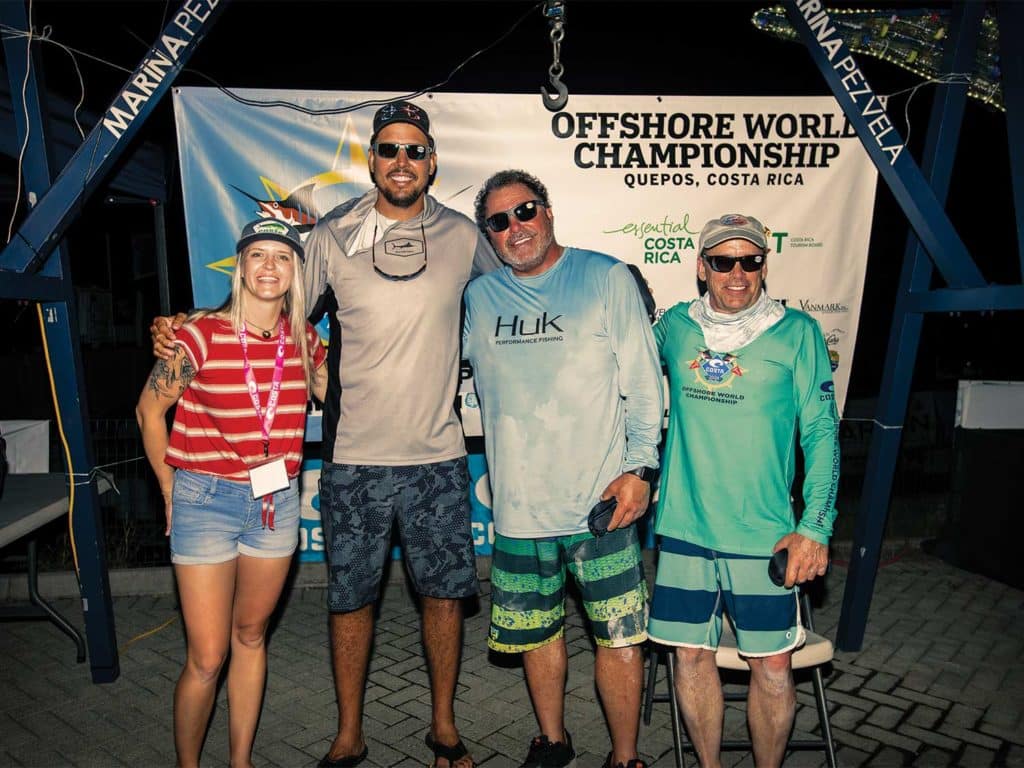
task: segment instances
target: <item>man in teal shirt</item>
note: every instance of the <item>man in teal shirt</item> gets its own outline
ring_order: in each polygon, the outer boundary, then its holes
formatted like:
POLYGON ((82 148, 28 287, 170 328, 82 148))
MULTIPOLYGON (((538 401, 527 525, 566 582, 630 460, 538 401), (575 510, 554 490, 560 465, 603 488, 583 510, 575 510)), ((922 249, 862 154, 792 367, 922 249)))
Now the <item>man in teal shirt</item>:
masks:
POLYGON ((635 521, 647 509, 650 475, 656 470, 663 415, 662 379, 653 337, 638 286, 627 265, 607 255, 559 245, 554 238, 552 209, 545 185, 524 171, 502 171, 486 181, 476 200, 476 219, 506 266, 472 281, 466 289, 463 354, 472 364, 482 414, 496 533, 491 574, 492 604, 489 646, 499 652, 523 654, 524 671, 541 732, 530 744, 524 768, 567 768, 575 764, 575 752, 564 724, 564 693, 568 663, 563 630, 565 573, 572 573, 580 589, 596 642, 595 679, 611 734, 612 748, 605 763, 608 768, 643 768, 637 750, 642 674, 641 644, 646 640, 647 594, 635 521), (614 497, 618 503, 605 535, 588 531, 588 511, 600 500, 614 497))
POLYGON ((805 640, 794 585, 825 574, 839 474, 838 425, 830 361, 819 325, 813 318, 767 297, 767 230, 755 217, 729 213, 708 222, 700 234, 697 275, 708 287, 702 299, 677 305, 665 313, 653 330, 669 377, 670 409, 656 530, 661 543, 649 628, 651 639, 676 647, 676 684, 682 712, 702 767, 718 767, 724 707, 714 655, 721 635, 724 607, 736 631, 738 647, 752 668, 747 717, 757 766, 780 766, 796 708, 790 656, 805 640), (796 525, 790 493, 794 477, 797 434, 804 457, 804 513, 796 525), (771 554, 784 548, 789 552, 784 586, 774 585, 767 574, 771 554))

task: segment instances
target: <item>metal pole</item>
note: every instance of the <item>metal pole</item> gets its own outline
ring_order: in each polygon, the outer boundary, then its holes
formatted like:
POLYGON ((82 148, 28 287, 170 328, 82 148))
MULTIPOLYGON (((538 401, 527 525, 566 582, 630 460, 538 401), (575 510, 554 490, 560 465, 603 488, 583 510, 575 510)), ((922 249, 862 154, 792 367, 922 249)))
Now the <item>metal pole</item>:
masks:
MULTIPOLYGON (((74 295, 67 248, 54 242, 53 256, 44 266, 42 273, 59 279, 59 298, 42 305, 44 333, 57 397, 57 410, 70 456, 69 482, 75 484, 72 531, 77 547, 80 590, 93 682, 113 682, 119 676, 119 664, 105 552, 103 529, 96 485, 91 473, 94 465, 74 295)), ((43 194, 50 185, 51 175, 47 144, 47 112, 42 101, 43 88, 38 57, 33 54, 30 65, 26 66, 26 47, 30 43, 25 37, 9 36, 3 40, 12 94, 21 94, 24 81, 25 104, 13 104, 20 141, 28 139, 23 160, 23 170, 26 189, 33 194, 30 200, 43 194)), ((23 2, 0 2, 0 21, 15 29, 29 29, 29 23, 23 2)))
POLYGON ((157 265, 157 276, 161 314, 165 316, 170 315, 170 300, 167 255, 166 230, 164 204, 159 201, 153 201, 154 223, 154 235, 157 265))
MULTIPOLYGON (((932 275, 932 263, 912 230, 908 236, 881 388, 865 473, 836 643, 841 650, 857 651, 862 646, 889 508, 893 478, 898 457, 923 319, 922 311, 911 308, 911 293, 928 291, 932 275)), ((933 103, 922 166, 937 201, 944 203, 947 197, 966 98, 966 87, 950 87, 938 91, 933 103)), ((943 71, 969 71, 975 56, 977 33, 984 11, 982 3, 958 2, 951 8, 950 43, 943 60, 943 71)))

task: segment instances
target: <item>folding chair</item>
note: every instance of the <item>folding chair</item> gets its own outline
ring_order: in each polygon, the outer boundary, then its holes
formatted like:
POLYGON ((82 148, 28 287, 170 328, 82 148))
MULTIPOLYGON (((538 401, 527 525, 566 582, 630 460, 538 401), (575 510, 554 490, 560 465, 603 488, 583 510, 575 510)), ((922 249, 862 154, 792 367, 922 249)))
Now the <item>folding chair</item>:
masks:
MULTIPOLYGON (((836 768, 836 758, 821 668, 832 661, 834 649, 829 639, 814 632, 810 601, 806 593, 801 590, 800 595, 802 617, 807 636, 806 643, 792 654, 792 666, 794 670, 809 669, 821 732, 821 739, 789 739, 786 750, 803 749, 824 749, 829 768, 836 768)), ((652 707, 655 702, 669 702, 672 708, 672 722, 676 768, 684 768, 684 754, 685 749, 693 750, 693 746, 685 739, 681 714, 677 704, 674 682, 675 664, 673 648, 654 644, 650 654, 650 663, 645 693, 643 716, 645 726, 650 724, 652 707), (656 693, 655 688, 658 664, 666 661, 666 681, 668 689, 666 693, 656 693)), ((726 620, 723 627, 723 634, 715 657, 718 670, 749 672, 749 666, 739 654, 730 623, 726 620)), ((721 750, 751 750, 752 746, 749 740, 723 740, 721 750)), ((747 690, 735 692, 726 691, 723 698, 727 701, 746 701, 747 690)))

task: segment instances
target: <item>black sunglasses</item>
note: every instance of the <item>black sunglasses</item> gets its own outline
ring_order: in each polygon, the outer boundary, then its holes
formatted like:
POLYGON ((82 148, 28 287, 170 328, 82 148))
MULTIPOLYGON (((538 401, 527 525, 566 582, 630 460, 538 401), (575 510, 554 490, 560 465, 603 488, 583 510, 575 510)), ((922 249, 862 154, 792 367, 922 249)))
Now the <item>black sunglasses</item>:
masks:
POLYGON ((766 254, 760 253, 738 257, 732 257, 721 255, 710 255, 704 254, 702 257, 708 265, 714 272, 721 273, 728 273, 732 271, 737 261, 744 272, 755 272, 761 269, 765 261, 766 254))
POLYGON ((538 214, 538 206, 544 206, 543 201, 534 199, 524 202, 514 207, 502 212, 495 213, 485 219, 485 223, 490 230, 496 233, 504 231, 510 226, 510 214, 515 216, 518 221, 523 222, 531 220, 538 214))
POLYGON ((422 161, 427 159, 433 150, 430 146, 421 144, 378 142, 373 147, 376 154, 385 159, 391 159, 396 158, 400 150, 404 149, 409 160, 414 161, 422 161))
MULTIPOLYGON (((407 281, 417 277, 424 272, 427 266, 427 246, 422 218, 421 219, 421 235, 423 247, 423 261, 419 268, 412 272, 401 274, 396 274, 383 270, 377 263, 375 249, 376 241, 376 237, 378 229, 376 223, 374 228, 373 241, 371 248, 373 270, 379 275, 387 279, 395 281, 407 281)), ((403 259, 408 258, 403 254, 392 254, 403 259)), ((385 253, 388 253, 387 246, 385 243, 385 253)))

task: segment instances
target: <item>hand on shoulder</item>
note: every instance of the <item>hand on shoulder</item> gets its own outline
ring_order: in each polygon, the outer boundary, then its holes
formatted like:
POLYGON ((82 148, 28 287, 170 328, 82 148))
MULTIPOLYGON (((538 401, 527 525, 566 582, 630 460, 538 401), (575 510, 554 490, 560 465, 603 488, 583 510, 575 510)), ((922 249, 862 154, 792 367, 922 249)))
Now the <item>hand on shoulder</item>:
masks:
POLYGON ((176 338, 175 331, 180 329, 187 319, 187 314, 178 312, 175 316, 158 316, 153 318, 150 329, 154 357, 169 361, 174 357, 176 348, 174 342, 176 338))

